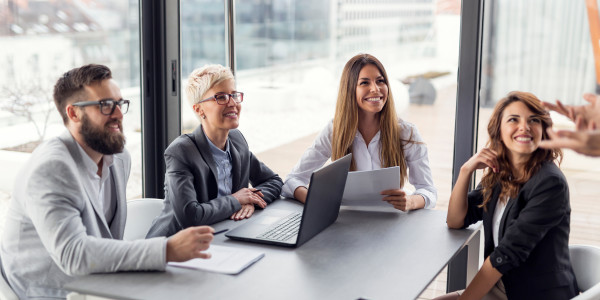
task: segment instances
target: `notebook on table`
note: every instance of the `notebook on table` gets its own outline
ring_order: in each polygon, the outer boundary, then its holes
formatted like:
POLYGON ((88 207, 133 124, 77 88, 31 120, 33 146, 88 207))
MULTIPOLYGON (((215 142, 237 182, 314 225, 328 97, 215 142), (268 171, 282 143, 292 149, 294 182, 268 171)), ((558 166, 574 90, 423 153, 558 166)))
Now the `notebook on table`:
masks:
POLYGON ((297 247, 303 244, 335 222, 338 216, 347 176, 351 162, 352 154, 347 155, 316 171, 311 176, 306 201, 302 212, 277 209, 267 209, 260 215, 237 227, 226 234, 228 238, 245 241, 291 247, 297 247))

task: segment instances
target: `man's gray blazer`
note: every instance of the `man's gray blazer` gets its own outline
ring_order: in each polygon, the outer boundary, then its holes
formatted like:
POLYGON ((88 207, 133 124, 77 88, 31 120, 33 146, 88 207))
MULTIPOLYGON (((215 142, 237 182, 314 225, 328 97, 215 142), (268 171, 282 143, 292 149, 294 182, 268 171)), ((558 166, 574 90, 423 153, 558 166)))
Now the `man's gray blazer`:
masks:
POLYGON ((66 283, 72 280, 74 276, 100 272, 110 272, 130 270, 164 270, 166 258, 166 242, 164 238, 134 241, 122 241, 126 218, 126 200, 125 191, 130 169, 130 158, 127 152, 114 155, 114 161, 110 169, 112 185, 116 192, 118 204, 111 226, 106 223, 102 209, 97 206, 97 197, 81 178, 86 178, 80 150, 68 130, 59 137, 54 138, 39 146, 32 154, 31 158, 17 177, 6 221, 0 249, 3 267, 10 285, 20 298, 51 299, 64 298, 68 292, 61 288, 66 283))
MULTIPOLYGON (((173 141, 165 151, 165 161, 167 170, 165 177, 165 205, 162 213, 154 222, 146 237, 170 236, 187 227, 202 225, 210 225, 228 218, 241 208, 239 201, 231 195, 218 197, 217 170, 210 148, 208 140, 201 126, 198 126, 190 136, 184 134, 173 141)), ((234 193, 243 188, 247 188, 250 182, 254 188, 259 188, 264 195, 264 199, 268 204, 280 197, 281 188, 283 184, 281 178, 255 157, 249 149, 247 142, 239 130, 235 129, 229 131, 228 140, 232 163, 232 192, 234 193)))

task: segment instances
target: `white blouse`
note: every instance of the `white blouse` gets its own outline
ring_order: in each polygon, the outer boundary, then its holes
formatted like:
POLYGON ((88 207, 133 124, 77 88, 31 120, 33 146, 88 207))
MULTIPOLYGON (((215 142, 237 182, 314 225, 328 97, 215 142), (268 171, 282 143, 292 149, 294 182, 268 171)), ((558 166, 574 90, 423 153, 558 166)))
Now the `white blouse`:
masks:
POLYGON ((501 201, 501 199, 498 199, 494 213, 492 221, 493 228, 492 232, 493 236, 494 246, 497 247, 498 245, 499 230, 501 221, 510 198, 506 196, 504 201, 501 201))
MULTIPOLYGON (((437 197, 437 191, 433 184, 431 172, 429 165, 427 148, 416 128, 413 124, 399 120, 399 125, 401 132, 401 138, 405 140, 411 139, 419 143, 407 143, 404 147, 404 153, 408 171, 408 181, 417 189, 414 193, 422 196, 425 200, 425 208, 435 208, 437 197)), ((319 134, 311 147, 306 150, 299 161, 286 178, 282 191, 283 197, 292 198, 294 191, 300 186, 307 186, 312 172, 324 165, 331 156, 332 150, 331 142, 333 127, 333 120, 319 134)), ((380 133, 379 131, 367 146, 365 141, 358 130, 352 145, 352 151, 357 171, 367 171, 381 168, 380 147, 380 133)))

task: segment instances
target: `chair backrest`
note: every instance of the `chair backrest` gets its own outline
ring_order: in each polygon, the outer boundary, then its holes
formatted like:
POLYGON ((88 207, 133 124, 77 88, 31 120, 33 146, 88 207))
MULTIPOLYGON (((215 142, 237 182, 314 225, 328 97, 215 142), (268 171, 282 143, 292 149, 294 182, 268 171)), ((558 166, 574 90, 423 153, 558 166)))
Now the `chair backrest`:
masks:
POLYGON ((579 289, 583 293, 573 299, 583 300, 584 299, 600 299, 600 248, 598 247, 587 245, 570 245, 569 247, 572 265, 573 266, 579 289))
POLYGON ((130 200, 127 203, 127 217, 123 240, 129 240, 144 239, 151 226, 154 219, 159 216, 164 206, 163 199, 145 198, 140 199, 130 200))
POLYGON ((1 257, 0 260, 0 299, 5 300, 19 300, 17 296, 12 289, 6 279, 2 266, 1 257))

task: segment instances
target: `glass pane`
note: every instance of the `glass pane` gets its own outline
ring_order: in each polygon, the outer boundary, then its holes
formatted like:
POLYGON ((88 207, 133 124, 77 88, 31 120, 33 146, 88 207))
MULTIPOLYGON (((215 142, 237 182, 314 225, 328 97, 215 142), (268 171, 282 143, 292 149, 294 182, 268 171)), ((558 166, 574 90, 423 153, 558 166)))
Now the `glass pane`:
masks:
POLYGON ((130 151, 132 158, 132 169, 127 188, 128 198, 140 197, 142 192, 141 168, 141 130, 139 45, 139 1, 102 0, 90 2, 52 1, 0 1, 0 46, 0 62, 3 66, 0 73, 0 164, 5 172, 0 175, 0 212, 4 213, 12 191, 17 172, 29 158, 33 149, 43 141, 60 134, 65 128, 52 100, 52 88, 59 76, 70 69, 89 63, 105 64, 110 67, 125 99, 131 99, 129 111, 124 118, 124 130, 127 140, 126 148, 130 151))
POLYGON ((200 124, 193 112, 186 97, 185 88, 189 74, 195 69, 206 64, 217 64, 226 65, 225 23, 224 6, 224 1, 220 0, 181 0, 180 18, 181 38, 182 101, 181 106, 182 112, 182 132, 186 133, 190 132, 200 124))
POLYGON ((237 79, 238 89, 246 93, 240 127, 253 151, 284 178, 316 136, 333 117, 341 72, 347 60, 358 53, 368 53, 378 57, 385 67, 400 117, 416 125, 429 149, 429 157, 435 183, 438 188, 438 209, 446 209, 451 186, 452 158, 454 139, 454 119, 460 21, 460 1, 448 1, 443 5, 436 5, 436 1, 335 1, 306 0, 302 1, 276 1, 265 3, 236 1, 236 35, 237 79))
MULTIPOLYGON (((437 1, 433 0, 376 0, 372 1, 356 0, 273 0, 269 1, 235 1, 235 36, 237 89, 245 93, 239 128, 249 144, 252 152, 284 179, 302 154, 312 143, 315 136, 333 119, 341 72, 347 60, 359 53, 369 53, 378 57, 386 68, 400 117, 416 125, 429 150, 429 157, 435 184, 438 189, 437 209, 446 210, 450 192, 454 135, 454 120, 460 25, 460 0, 437 1)), ((183 0, 181 8, 183 86, 191 70, 207 63, 225 64, 223 1, 199 1, 183 0), (187 33, 186 28, 197 30, 208 26, 212 28, 196 35, 187 33)), ((185 99, 182 104, 184 132, 188 132, 199 124, 185 99)), ((445 286, 444 278, 439 285, 445 286)))
MULTIPOLYGON (((595 79, 594 60, 585 1, 539 0, 521 1, 517 0, 491 1, 485 14, 482 77, 478 148, 483 147, 487 141, 487 125, 494 105, 510 91, 518 90, 531 92, 541 99, 552 102, 557 99, 569 104, 582 104, 582 93, 595 91, 595 79)), ((593 221, 598 219, 600 212, 597 208, 598 198, 597 188, 600 184, 600 160, 589 158, 565 149, 561 169, 568 179, 572 212, 570 242, 586 244, 600 245, 600 223, 593 221)), ((572 123, 561 116, 552 114, 556 128, 572 128, 572 123)))

